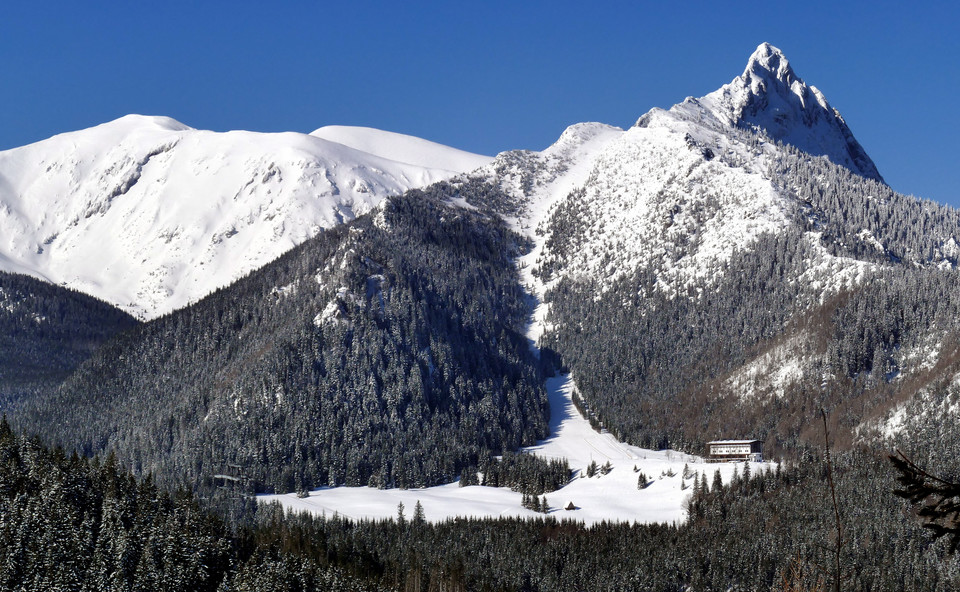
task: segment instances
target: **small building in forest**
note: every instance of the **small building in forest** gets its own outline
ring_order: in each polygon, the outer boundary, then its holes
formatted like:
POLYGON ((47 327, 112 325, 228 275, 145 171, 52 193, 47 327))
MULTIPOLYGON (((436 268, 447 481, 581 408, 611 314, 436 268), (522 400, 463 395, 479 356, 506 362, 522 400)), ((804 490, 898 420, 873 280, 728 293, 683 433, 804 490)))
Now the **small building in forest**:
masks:
POLYGON ((745 461, 762 462, 762 442, 759 440, 719 440, 707 442, 707 460, 711 462, 728 462, 745 461))

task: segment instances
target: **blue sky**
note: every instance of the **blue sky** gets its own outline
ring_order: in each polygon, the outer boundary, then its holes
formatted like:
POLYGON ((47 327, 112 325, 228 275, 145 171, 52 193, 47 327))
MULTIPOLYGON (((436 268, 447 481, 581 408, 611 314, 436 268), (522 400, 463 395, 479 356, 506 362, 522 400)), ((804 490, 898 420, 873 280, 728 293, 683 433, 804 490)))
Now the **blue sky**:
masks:
POLYGON ((893 189, 960 206, 960 164, 958 160, 960 77, 960 8, 919 2, 666 3, 632 2, 320 2, 182 2, 171 0, 157 3, 85 2, 8 3, 0 20, 0 59, 3 65, 0 98, 0 150, 134 113, 170 116, 199 129, 307 132, 326 124, 363 125, 415 135, 487 155, 513 148, 542 149, 554 141, 568 124, 591 120, 627 127, 652 106, 668 107, 689 95, 705 95, 741 73, 751 52, 764 40, 782 49, 801 78, 819 88, 841 113, 893 189))

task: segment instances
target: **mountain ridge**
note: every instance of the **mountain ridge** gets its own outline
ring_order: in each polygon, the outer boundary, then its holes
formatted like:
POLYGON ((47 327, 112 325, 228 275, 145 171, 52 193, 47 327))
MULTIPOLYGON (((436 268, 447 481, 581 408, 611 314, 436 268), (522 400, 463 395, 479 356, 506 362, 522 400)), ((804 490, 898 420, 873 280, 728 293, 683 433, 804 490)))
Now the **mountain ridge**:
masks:
MULTIPOLYGON (((269 262, 304 239, 371 209, 385 197, 450 177, 489 159, 406 136, 363 128, 363 145, 376 151, 378 143, 389 143, 391 151, 431 155, 456 170, 400 162, 316 136, 296 133, 214 132, 194 129, 170 118, 130 115, 89 129, 57 135, 50 139, 0 153, 0 236, 0 264, 4 270, 25 273, 84 291, 142 317, 151 318, 183 306, 269 262)), ((339 139, 346 141, 361 128, 342 128, 339 139)))
MULTIPOLYGON (((517 208, 522 208, 546 177, 529 167, 547 167, 554 178, 577 184, 566 169, 582 159, 584 141, 596 148, 619 135, 617 129, 600 123, 572 125, 553 146, 541 152, 511 151, 492 159, 400 134, 361 127, 325 126, 307 134, 202 131, 163 116, 128 115, 86 130, 68 133, 0 154, 0 232, 9 237, 7 246, 0 244, 0 268, 79 289, 147 319, 185 305, 238 278, 320 231, 367 211, 387 195, 476 170, 518 197, 517 208)), ((882 178, 839 114, 814 86, 806 86, 779 49, 763 42, 751 56, 743 73, 730 83, 699 99, 690 98, 666 111, 656 108, 639 118, 634 128, 676 127, 681 120, 692 122, 687 131, 703 155, 713 155, 731 129, 763 129, 770 139, 790 143, 814 155, 821 154, 859 174, 882 182, 882 178)), ((636 134, 631 128, 618 136, 636 134)))
MULTIPOLYGON (((606 372, 589 343, 606 343, 602 334, 585 343, 569 331, 607 306, 621 306, 606 315, 622 319, 621 327, 646 327, 645 334, 670 337, 641 351, 630 350, 643 339, 614 333, 626 342, 606 345, 630 351, 633 357, 617 362, 637 365, 617 371, 614 381, 630 375, 629 384, 606 385, 622 399, 611 405, 584 383, 577 383, 601 414, 629 408, 630 389, 665 381, 657 399, 647 404, 677 405, 671 398, 726 374, 733 378, 754 350, 782 335, 795 314, 811 310, 822 316, 837 310, 836 302, 871 300, 870 279, 884 277, 892 266, 905 264, 924 269, 956 269, 958 255, 957 214, 948 208, 935 209, 896 194, 877 179, 869 179, 829 159, 812 155, 757 128, 720 120, 700 102, 689 99, 669 110, 652 109, 627 131, 595 122, 569 126, 552 146, 540 152, 521 150, 502 153, 481 168, 453 177, 443 189, 450 204, 505 220, 534 247, 519 258, 520 283, 542 301, 528 335, 571 359, 577 381, 605 382, 591 375, 606 372), (701 347, 715 348, 715 368, 690 368, 675 374, 685 363, 699 364, 704 357, 701 347), (660 316, 669 310, 674 318, 691 318, 692 328, 675 327, 660 316), (745 311, 734 306, 735 294, 748 299, 745 311)), ((839 382, 889 366, 911 371, 906 354, 923 319, 894 336, 876 337, 898 324, 887 322, 858 345, 833 335, 828 322, 810 334, 831 341, 832 353, 817 349, 803 373, 829 359, 830 371, 839 382)), ((823 110, 827 102, 802 82, 779 51, 765 43, 755 52, 739 80, 743 89, 774 78, 796 98, 815 97, 806 104, 823 110)), ((627 418, 618 425, 624 436, 650 438, 644 445, 696 438, 672 425, 658 426, 659 434, 637 432, 627 418)), ((347 301, 332 300, 315 313, 315 323, 337 322, 347 301)), ((347 134, 346 143, 362 144, 370 138, 339 127, 318 130, 319 135, 347 134)), ((710 403, 738 405, 731 378, 710 403)), ((325 142, 323 138, 294 135, 302 142, 325 142)), ((785 122, 805 127, 804 119, 786 118, 785 122)), ((602 318, 591 321, 591 330, 605 326, 602 318)), ((832 127, 832 138, 843 140, 840 128, 832 127)), ((233 138, 251 139, 245 132, 231 132, 233 138)), ((264 170, 267 179, 287 171, 264 170)), ((381 212, 374 212, 373 224, 380 228, 381 212)), ((150 120, 150 125, 174 125, 150 120)))
MULTIPOLYGON (((734 82, 700 99, 689 98, 670 109, 652 109, 627 130, 589 123, 570 126, 547 150, 502 152, 490 165, 453 180, 466 188, 479 181, 495 185, 513 198, 507 202, 471 201, 471 206, 495 210, 535 244, 519 261, 523 283, 540 299, 528 337, 560 355, 571 370, 579 392, 609 429, 632 444, 655 448, 670 445, 696 451, 704 439, 747 436, 767 439, 772 450, 803 448, 817 437, 796 420, 796 408, 839 408, 846 414, 842 427, 865 438, 915 385, 944 379, 917 361, 941 354, 952 360, 948 310, 955 305, 948 289, 958 269, 960 213, 952 208, 895 193, 876 175, 850 164, 856 143, 841 117, 816 88, 805 84, 779 49, 763 43, 734 82), (935 311, 909 293, 916 284, 940 296, 935 311), (829 150, 804 151, 801 140, 813 137, 829 150), (893 321, 887 316, 900 303, 914 311, 893 321), (714 410, 690 422, 689 402, 695 409, 714 410), (834 394, 817 393, 814 387, 826 381, 834 394), (857 323, 856 337, 845 334, 844 324, 857 323), (794 344, 797 352, 785 352, 783 343, 794 344), (748 121, 781 125, 768 129, 748 121), (784 133, 783 125, 805 133, 784 133), (805 314, 818 321, 804 326, 805 314)), ((939 374, 957 371, 953 363, 937 366, 939 374)))

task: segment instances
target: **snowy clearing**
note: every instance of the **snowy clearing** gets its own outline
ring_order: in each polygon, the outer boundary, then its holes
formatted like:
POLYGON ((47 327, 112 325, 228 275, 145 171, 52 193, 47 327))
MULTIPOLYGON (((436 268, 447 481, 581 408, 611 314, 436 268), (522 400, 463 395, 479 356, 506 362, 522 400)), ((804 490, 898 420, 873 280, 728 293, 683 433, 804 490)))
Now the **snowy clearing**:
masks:
MULTIPOLYGON (((551 412, 551 436, 524 451, 546 458, 567 458, 574 473, 570 483, 557 491, 546 494, 552 517, 583 522, 589 526, 603 521, 649 523, 680 523, 686 519, 685 503, 691 494, 692 478, 684 478, 684 466, 689 469, 688 475, 705 473, 711 483, 715 471, 720 470, 724 482, 729 482, 735 471, 743 471, 743 463, 705 463, 701 458, 673 451, 652 451, 618 442, 611 434, 594 431, 571 402, 572 382, 569 376, 551 378, 547 382, 551 412), (586 468, 593 460, 602 465, 609 461, 613 469, 607 474, 586 478, 586 468), (639 473, 645 473, 650 483, 646 489, 638 489, 639 473), (578 509, 568 511, 564 509, 571 501, 578 509)), ((461 487, 456 483, 421 489, 377 489, 369 487, 327 487, 312 491, 307 498, 298 498, 296 494, 264 495, 259 498, 262 503, 278 502, 287 509, 329 516, 336 514, 353 519, 383 519, 396 517, 399 503, 404 504, 406 517, 411 518, 416 503, 420 501, 427 521, 438 522, 458 517, 515 517, 536 518, 544 515, 521 507, 522 494, 508 489, 477 486, 461 487)), ((750 463, 752 473, 774 467, 772 463, 750 463)))

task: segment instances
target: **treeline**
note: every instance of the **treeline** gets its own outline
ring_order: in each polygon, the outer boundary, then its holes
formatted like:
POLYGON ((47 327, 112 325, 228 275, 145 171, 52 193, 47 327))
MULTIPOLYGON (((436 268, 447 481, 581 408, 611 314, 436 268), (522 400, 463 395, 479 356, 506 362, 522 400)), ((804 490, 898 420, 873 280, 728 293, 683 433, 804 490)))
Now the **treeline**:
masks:
POLYGON ((139 474, 153 473, 160 483, 207 491, 225 477, 245 492, 306 490, 323 485, 368 485, 376 487, 417 487, 453 481, 466 468, 546 436, 547 401, 538 366, 523 335, 529 309, 512 259, 529 245, 496 217, 445 203, 468 190, 442 184, 389 199, 373 213, 321 234, 253 274, 187 308, 157 319, 106 344, 50 396, 37 398, 14 418, 17 425, 85 455, 114 450, 119 461, 139 474))
POLYGON ((489 457, 479 466, 479 475, 476 467, 471 467, 465 470, 460 481, 460 486, 477 485, 496 487, 508 487, 513 490, 530 495, 541 495, 561 488, 571 480, 571 471, 567 459, 544 459, 531 454, 506 452, 500 459, 489 457))

